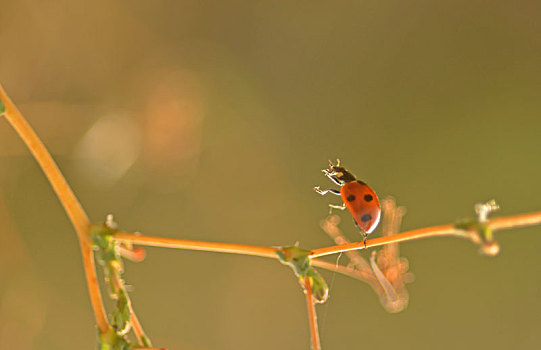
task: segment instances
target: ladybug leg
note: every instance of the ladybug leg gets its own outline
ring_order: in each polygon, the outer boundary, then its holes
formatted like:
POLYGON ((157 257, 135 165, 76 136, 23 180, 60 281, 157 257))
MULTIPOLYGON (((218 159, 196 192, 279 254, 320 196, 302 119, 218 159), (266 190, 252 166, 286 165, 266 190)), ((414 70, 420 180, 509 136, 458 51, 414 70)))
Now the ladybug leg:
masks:
POLYGON ((363 238, 364 249, 366 249, 366 242, 368 235, 364 230, 360 228, 356 221, 354 220, 355 225, 359 230, 359 231, 363 238))
POLYGON ((332 209, 346 210, 344 209, 346 209, 346 205, 345 204, 341 205, 337 205, 329 204, 330 210, 329 209, 329 214, 332 214, 332 209))
POLYGON ((344 185, 334 177, 334 176, 338 174, 336 172, 331 170, 323 169, 322 171, 326 177, 327 176, 330 179, 335 183, 340 186, 344 185))
POLYGON ((332 194, 340 196, 340 192, 336 190, 332 189, 325 190, 321 190, 319 186, 315 187, 314 186, 314 191, 321 195, 326 195, 328 193, 332 193, 332 194))

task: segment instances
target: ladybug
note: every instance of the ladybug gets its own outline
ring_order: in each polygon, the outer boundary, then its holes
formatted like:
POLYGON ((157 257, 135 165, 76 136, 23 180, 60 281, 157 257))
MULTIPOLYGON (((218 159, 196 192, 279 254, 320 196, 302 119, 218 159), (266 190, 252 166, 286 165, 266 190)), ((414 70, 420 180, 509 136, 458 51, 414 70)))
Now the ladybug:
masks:
POLYGON ((360 230, 363 237, 363 242, 366 242, 367 236, 374 231, 380 221, 381 211, 380 203, 375 191, 364 182, 356 179, 354 175, 349 172, 345 168, 340 166, 340 160, 337 158, 337 165, 333 165, 329 160, 330 167, 321 171, 334 182, 341 187, 339 191, 333 189, 321 190, 319 186, 314 188, 316 192, 322 195, 329 193, 341 196, 343 203, 341 206, 328 204, 332 208, 343 210, 347 208, 350 212, 356 225, 360 230))

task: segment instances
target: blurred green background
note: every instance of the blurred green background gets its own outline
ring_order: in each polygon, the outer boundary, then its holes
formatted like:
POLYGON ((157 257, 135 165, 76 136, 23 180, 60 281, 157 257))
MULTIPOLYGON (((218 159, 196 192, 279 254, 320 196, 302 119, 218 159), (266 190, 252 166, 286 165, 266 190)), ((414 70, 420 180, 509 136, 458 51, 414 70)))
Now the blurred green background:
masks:
MULTIPOLYGON (((374 188, 382 198, 392 194, 407 210, 403 230, 448 223, 473 214, 473 203, 494 198, 502 205, 501 216, 540 210, 541 140, 541 2, 535 1, 286 1, 6 1, 0 3, 0 81, 51 151, 94 223, 111 212, 124 230, 171 237, 272 246, 299 243, 309 249, 332 244, 319 227, 331 199, 316 195, 311 187, 331 185, 319 171, 339 155, 344 165, 374 188)), ((331 299, 318 309, 323 349, 534 349, 541 345, 541 226, 497 233, 503 251, 496 259, 479 255, 477 247, 460 239, 438 238, 401 244, 401 254, 408 258, 416 280, 408 286, 411 304, 403 313, 386 314, 371 288, 355 280, 323 272, 331 286, 331 299)), ((150 248, 144 263, 126 263, 126 281, 133 286, 132 298, 138 315, 154 345, 171 349, 309 349, 309 336, 304 297, 291 271, 275 261, 254 257, 150 248)), ((0 121, 0 349, 95 349, 96 331, 75 233, 40 169, 6 121, 0 121)), ((346 212, 341 227, 352 240, 359 237, 346 212)))

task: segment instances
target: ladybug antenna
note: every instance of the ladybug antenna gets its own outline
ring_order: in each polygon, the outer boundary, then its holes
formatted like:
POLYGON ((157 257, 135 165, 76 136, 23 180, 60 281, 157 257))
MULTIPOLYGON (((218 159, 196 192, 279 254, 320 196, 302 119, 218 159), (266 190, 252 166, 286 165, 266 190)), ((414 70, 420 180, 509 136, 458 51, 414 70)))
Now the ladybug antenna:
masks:
POLYGON ((337 167, 341 166, 340 165, 340 160, 341 159, 337 158, 337 167))
POLYGON ((331 160, 328 160, 329 162, 330 167, 332 168, 334 166, 331 160))

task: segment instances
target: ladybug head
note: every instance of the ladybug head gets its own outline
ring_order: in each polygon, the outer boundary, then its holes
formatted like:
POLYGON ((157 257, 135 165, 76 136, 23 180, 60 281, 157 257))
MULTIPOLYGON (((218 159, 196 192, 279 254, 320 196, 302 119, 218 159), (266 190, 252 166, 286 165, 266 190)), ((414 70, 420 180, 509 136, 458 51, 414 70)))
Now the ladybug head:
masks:
POLYGON ((348 182, 354 181, 356 180, 355 176, 348 171, 343 167, 340 166, 340 161, 341 160, 337 159, 337 165, 333 165, 331 161, 329 161, 329 169, 323 169, 322 172, 334 182, 339 185, 342 186, 348 182))

